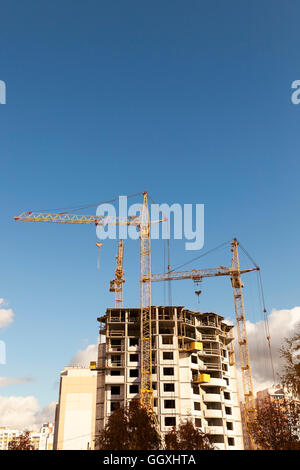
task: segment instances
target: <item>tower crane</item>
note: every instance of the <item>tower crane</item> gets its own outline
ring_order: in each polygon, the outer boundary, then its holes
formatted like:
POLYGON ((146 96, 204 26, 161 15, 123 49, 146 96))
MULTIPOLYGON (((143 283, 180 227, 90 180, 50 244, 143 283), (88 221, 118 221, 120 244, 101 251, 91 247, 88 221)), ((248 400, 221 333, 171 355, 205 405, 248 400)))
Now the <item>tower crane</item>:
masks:
POLYGON ((176 280, 191 279, 196 283, 201 282, 203 278, 225 276, 230 276, 234 297, 236 321, 242 379, 245 404, 245 411, 247 427, 249 427, 249 423, 255 418, 255 411, 253 387, 251 368, 246 326, 244 303, 242 290, 244 286, 240 275, 254 271, 259 271, 259 267, 244 269, 240 269, 238 250, 238 242, 235 237, 231 243, 232 259, 232 267, 227 267, 221 266, 218 268, 198 269, 187 271, 170 271, 166 273, 154 274, 151 275, 151 282, 168 281, 176 280))
POLYGON ((125 282, 124 275, 123 264, 124 244, 123 240, 120 240, 118 246, 118 253, 116 257, 117 261, 117 266, 115 272, 115 278, 110 281, 110 285, 109 292, 115 292, 115 308, 122 308, 123 304, 123 283, 125 282))
POLYGON ((151 373, 152 373, 151 356, 151 251, 150 236, 151 224, 166 221, 166 219, 150 222, 148 205, 147 192, 143 191, 143 203, 139 216, 125 217, 118 217, 87 215, 82 215, 71 213, 64 213, 23 212, 19 215, 13 218, 17 221, 40 222, 52 223, 75 224, 86 224, 103 227, 107 225, 117 225, 136 226, 139 232, 140 242, 140 303, 141 307, 140 326, 141 360, 141 388, 140 401, 142 406, 146 409, 149 414, 153 416, 153 393, 151 373))

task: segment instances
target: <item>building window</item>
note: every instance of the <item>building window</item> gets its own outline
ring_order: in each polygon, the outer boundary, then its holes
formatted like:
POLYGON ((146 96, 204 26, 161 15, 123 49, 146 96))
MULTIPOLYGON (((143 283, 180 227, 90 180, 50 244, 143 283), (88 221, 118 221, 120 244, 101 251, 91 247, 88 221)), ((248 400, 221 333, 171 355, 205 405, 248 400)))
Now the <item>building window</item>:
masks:
POLYGON ((197 418, 195 420, 195 427, 201 427, 201 419, 197 418))
POLYGON ((230 400, 231 399, 230 394, 229 392, 224 392, 224 397, 226 400, 230 400))
POLYGON ((119 339, 111 339, 111 345, 113 346, 117 346, 119 345, 120 347, 121 343, 121 340, 119 339))
POLYGON ((228 445, 230 446, 234 446, 235 444, 234 438, 230 438, 232 437, 228 438, 228 445))
POLYGON ((173 337, 171 336, 162 336, 162 344, 173 344, 173 337))
POLYGON ((170 409, 175 409, 175 400, 164 400, 164 407, 170 409))
POLYGON ((197 356, 193 355, 191 357, 191 362, 195 364, 199 363, 198 362, 198 360, 197 356))
POLYGON ((129 341, 129 346, 136 346, 140 343, 139 342, 138 338, 130 338, 129 341))
POLYGON ((174 392, 175 390, 175 384, 173 383, 164 383, 164 392, 174 392))
POLYGON ((232 414, 232 410, 231 407, 225 407, 225 410, 226 414, 232 415, 230 414, 232 414))
POLYGON ((111 359, 112 364, 120 366, 118 365, 121 365, 121 356, 119 355, 113 355, 112 354, 111 359))
POLYGON ((120 386, 111 386, 111 395, 120 395, 120 386))
POLYGON ((173 360, 173 352, 163 352, 163 360, 173 360))
POLYGON ((227 429, 229 430, 233 430, 233 422, 226 422, 227 429))
POLYGON ((157 383, 155 382, 153 383, 152 384, 152 389, 155 390, 157 389, 157 383))
POLYGON ((121 371, 116 369, 111 369, 110 371, 110 375, 113 376, 119 376, 121 375, 121 371))
POLYGON ((112 401, 111 404, 111 410, 112 412, 120 408, 120 402, 116 402, 112 401))
POLYGON ((139 376, 139 372, 138 369, 130 369, 129 374, 130 377, 137 377, 139 376))
POLYGON ((129 392, 132 393, 136 394, 139 393, 139 386, 137 385, 130 385, 129 388, 129 392))
POLYGON ((138 362, 138 354, 130 354, 130 362, 138 362))
POLYGON ((224 443, 224 436, 220 435, 211 435, 210 438, 211 442, 214 443, 224 443))
POLYGON ((207 422, 208 426, 216 427, 217 426, 223 426, 223 422, 222 419, 216 418, 207 418, 207 422))
POLYGON ((163 372, 164 376, 173 376, 174 374, 174 368, 163 368, 163 372))
POLYGON ((200 411, 201 409, 201 407, 200 402, 194 402, 194 410, 200 411))
POLYGON ((156 374, 156 367, 152 367, 152 374, 156 374))
POLYGON ((157 398, 154 398, 154 407, 157 407, 157 398))
POLYGON ((200 393, 199 386, 193 386, 193 393, 199 395, 200 393))
POLYGON ((176 426, 176 418, 174 417, 165 417, 165 426, 176 426))

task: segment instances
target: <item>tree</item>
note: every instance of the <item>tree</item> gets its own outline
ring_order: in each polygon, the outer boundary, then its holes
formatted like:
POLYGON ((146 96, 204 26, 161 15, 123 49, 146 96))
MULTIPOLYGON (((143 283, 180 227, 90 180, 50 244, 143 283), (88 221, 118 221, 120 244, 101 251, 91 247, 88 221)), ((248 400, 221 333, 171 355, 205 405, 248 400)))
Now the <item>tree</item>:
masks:
POLYGON ((154 422, 148 414, 146 410, 141 406, 138 400, 131 400, 129 405, 121 407, 113 412, 110 416, 106 425, 96 441, 96 448, 103 450, 158 450, 161 446, 161 440, 154 422))
POLYGON ((195 427, 191 419, 187 419, 186 421, 181 423, 177 428, 175 427, 165 435, 165 445, 167 450, 212 450, 215 448, 210 441, 209 435, 203 433, 200 429, 195 427))
POLYGON ((26 431, 17 437, 14 437, 8 444, 8 450, 34 450, 34 447, 30 438, 30 431, 26 431))
POLYGON ((295 396, 300 396, 300 324, 298 327, 298 331, 290 338, 285 339, 285 344, 282 345, 280 352, 284 360, 283 373, 281 377, 282 382, 295 396))
POLYGON ((300 405, 298 401, 284 399, 275 401, 271 399, 267 399, 257 406, 256 416, 249 424, 249 431, 253 440, 260 450, 300 450, 300 405))

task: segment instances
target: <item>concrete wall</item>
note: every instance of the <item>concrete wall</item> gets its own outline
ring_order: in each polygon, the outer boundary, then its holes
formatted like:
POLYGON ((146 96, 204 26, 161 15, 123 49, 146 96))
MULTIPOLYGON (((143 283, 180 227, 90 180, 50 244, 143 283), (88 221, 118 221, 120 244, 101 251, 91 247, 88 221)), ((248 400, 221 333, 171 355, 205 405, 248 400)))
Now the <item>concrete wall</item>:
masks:
POLYGON ((59 401, 56 415, 54 449, 59 450, 85 450, 89 448, 94 449, 96 409, 96 397, 97 377, 96 373, 86 369, 69 367, 65 369, 61 374, 59 401))

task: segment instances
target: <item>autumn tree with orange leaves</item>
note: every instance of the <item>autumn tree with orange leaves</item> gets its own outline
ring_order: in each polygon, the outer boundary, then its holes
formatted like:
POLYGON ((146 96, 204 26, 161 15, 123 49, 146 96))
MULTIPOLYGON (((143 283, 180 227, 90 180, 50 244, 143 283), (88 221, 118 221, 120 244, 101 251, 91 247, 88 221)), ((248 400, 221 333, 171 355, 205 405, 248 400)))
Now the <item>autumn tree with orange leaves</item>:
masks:
POLYGON ((278 400, 267 399, 257 405, 256 417, 249 424, 249 432, 258 449, 263 450, 300 450, 300 403, 294 400, 289 400, 285 398, 278 400))
POLYGON ((34 450, 34 446, 30 438, 30 434, 29 431, 26 431, 17 437, 14 437, 8 444, 8 450, 34 450))
POLYGON ((113 412, 109 417, 106 425, 104 429, 96 439, 96 448, 102 450, 158 450, 161 446, 161 439, 157 430, 154 422, 149 416, 146 410, 140 404, 138 400, 131 400, 129 405, 121 407, 113 412))
POLYGON ((202 432, 199 428, 195 427, 191 419, 189 419, 184 422, 180 423, 179 427, 175 427, 165 435, 165 446, 167 450, 213 450, 214 447, 210 440, 209 435, 202 432))

